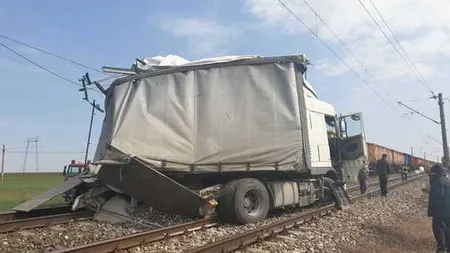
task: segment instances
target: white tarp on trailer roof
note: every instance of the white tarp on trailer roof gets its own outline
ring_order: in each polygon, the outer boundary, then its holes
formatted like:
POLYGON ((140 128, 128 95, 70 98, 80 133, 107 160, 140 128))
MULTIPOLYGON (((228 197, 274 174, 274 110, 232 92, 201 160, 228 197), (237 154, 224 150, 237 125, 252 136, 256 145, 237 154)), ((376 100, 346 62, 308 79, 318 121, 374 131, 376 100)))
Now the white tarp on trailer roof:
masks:
POLYGON ((193 62, 173 68, 146 72, 117 80, 111 85, 105 104, 106 112, 95 160, 109 160, 120 159, 119 154, 106 150, 109 144, 126 154, 139 157, 150 163, 158 165, 157 161, 164 161, 167 170, 188 170, 193 165, 197 171, 226 170, 245 170, 249 164, 251 169, 280 169, 307 168, 307 160, 306 125, 303 89, 303 74, 306 69, 306 58, 302 56, 270 57, 242 57, 222 58, 216 61, 210 60, 193 62))

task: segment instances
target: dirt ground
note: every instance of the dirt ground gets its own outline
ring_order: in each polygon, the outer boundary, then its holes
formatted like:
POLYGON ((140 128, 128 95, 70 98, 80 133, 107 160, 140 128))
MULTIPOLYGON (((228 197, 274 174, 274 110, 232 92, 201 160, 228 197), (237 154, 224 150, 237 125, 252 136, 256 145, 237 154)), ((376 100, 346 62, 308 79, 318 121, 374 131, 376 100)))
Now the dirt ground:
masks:
POLYGON ((375 221, 372 223, 367 224, 365 231, 370 231, 359 240, 357 244, 344 249, 343 252, 354 253, 364 252, 371 253, 379 253, 383 252, 396 253, 420 253, 435 252, 435 242, 431 228, 431 218, 426 216, 426 212, 428 204, 427 194, 422 193, 419 199, 414 200, 422 215, 404 216, 394 213, 395 221, 390 224, 381 224, 375 221))
POLYGON ((371 240, 365 240, 366 238, 361 238, 358 244, 345 249, 344 252, 353 253, 357 253, 361 252, 372 253, 388 252, 397 253, 416 253, 434 252, 435 248, 434 239, 431 230, 431 219, 426 217, 419 218, 399 217, 398 223, 388 226, 384 226, 372 224, 368 225, 367 229, 371 230, 373 233, 371 240))

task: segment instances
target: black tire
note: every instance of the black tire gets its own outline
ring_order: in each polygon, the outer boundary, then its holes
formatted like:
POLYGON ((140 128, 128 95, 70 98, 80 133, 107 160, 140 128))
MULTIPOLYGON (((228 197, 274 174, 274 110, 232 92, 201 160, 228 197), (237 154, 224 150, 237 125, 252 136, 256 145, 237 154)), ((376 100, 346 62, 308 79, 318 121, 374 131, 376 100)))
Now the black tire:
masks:
POLYGON ((323 202, 329 202, 334 201, 336 200, 334 195, 331 189, 331 185, 332 186, 334 182, 335 181, 330 178, 326 177, 323 177, 324 187, 324 195, 322 199, 323 202))
POLYGON ((243 224, 255 222, 265 219, 269 210, 270 199, 266 188, 259 180, 251 178, 244 178, 231 181, 225 186, 234 189, 228 194, 219 198, 219 204, 218 208, 219 214, 222 220, 235 223, 243 224))

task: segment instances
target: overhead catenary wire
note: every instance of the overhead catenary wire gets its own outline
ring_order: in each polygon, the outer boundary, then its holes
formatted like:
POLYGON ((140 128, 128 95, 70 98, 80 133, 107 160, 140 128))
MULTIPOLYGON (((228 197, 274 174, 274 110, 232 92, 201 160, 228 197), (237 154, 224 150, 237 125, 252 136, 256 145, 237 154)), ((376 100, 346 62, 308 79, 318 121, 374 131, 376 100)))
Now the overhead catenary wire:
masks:
POLYGON ((275 0, 280 4, 298 21, 315 37, 341 62, 343 64, 354 74, 367 86, 385 103, 389 106, 388 107, 395 111, 395 109, 377 90, 373 87, 354 69, 344 60, 334 51, 335 50, 317 34, 313 31, 313 29, 309 26, 294 12, 282 1, 280 0, 275 0))
POLYGON ((410 100, 406 100, 402 101, 402 103, 406 103, 417 102, 426 101, 434 99, 434 97, 427 97, 429 98, 414 99, 410 100))
POLYGON ((0 34, 0 37, 12 42, 16 43, 35 50, 46 54, 57 58, 71 63, 78 66, 88 69, 89 69, 96 72, 105 74, 104 72, 98 69, 85 64, 79 62, 60 55, 55 53, 50 52, 41 48, 29 44, 24 42, 22 42, 12 38, 5 35, 0 34))
MULTIPOLYGON (((428 90, 431 94, 431 95, 435 96, 434 92, 429 85, 423 78, 420 74, 416 72, 417 69, 410 59, 411 65, 404 56, 382 28, 378 21, 375 18, 362 1, 363 0, 357 0, 364 10, 369 16, 374 23, 378 28, 386 39, 387 39, 389 43, 407 66, 418 78, 423 87, 428 90)), ((399 45, 401 46, 400 42, 399 45)))
POLYGON ((376 77, 372 74, 358 57, 352 52, 348 46, 336 33, 327 23, 321 16, 307 0, 302 0, 309 8, 315 15, 319 20, 344 48, 348 53, 358 64, 375 82, 378 86, 379 87, 384 90, 386 94, 392 98, 395 102, 395 100, 388 90, 387 90, 381 85, 376 77))
POLYGON ((25 56, 14 50, 1 42, 0 41, 0 45, 6 49, 14 54, 30 63, 35 66, 45 71, 50 74, 59 78, 66 81, 66 82, 80 86, 80 84, 73 81, 51 70, 46 67, 35 62, 31 60, 25 56))
MULTIPOLYGON (((63 76, 36 62, 32 60, 20 53, 11 48, 4 44, 5 43, 0 42, 0 46, 4 47, 6 49, 17 56, 35 66, 54 76, 59 78, 69 83, 73 84, 77 86, 81 86, 82 85, 78 83, 69 79, 63 76)), ((93 89, 92 88, 93 91, 98 92, 100 91, 93 89)))
MULTIPOLYGON (((304 21, 281 0, 276 1, 283 6, 288 12, 294 16, 296 20, 300 22, 305 28, 325 46, 338 60, 342 63, 353 73, 366 85, 378 96, 395 112, 397 112, 397 110, 393 108, 389 102, 382 96, 355 70, 340 57, 319 35, 314 32, 312 28, 307 25, 304 21)), ((308 2, 304 1, 316 15, 316 16, 330 31, 336 38, 353 57, 368 74, 377 82, 377 79, 372 75, 370 71, 368 71, 362 63, 351 51, 348 47, 326 23, 308 2)), ((401 116, 400 118, 401 122, 408 126, 406 121, 401 116)), ((392 96, 386 89, 385 91, 392 97, 392 96)), ((425 136, 419 129, 416 129, 420 132, 425 136)))
MULTIPOLYGON (((84 151, 39 151, 39 154, 83 154, 86 152, 84 151)), ((19 150, 21 151, 8 151, 9 154, 23 154, 27 153, 27 151, 19 150)), ((29 154, 31 152, 29 151, 28 151, 29 154)))
POLYGON ((406 58, 414 69, 422 83, 430 90, 434 97, 434 95, 435 95, 431 88, 427 83, 423 76, 417 68, 406 50, 402 45, 397 37, 391 28, 387 21, 381 13, 378 8, 372 0, 369 0, 372 6, 375 10, 377 14, 385 25, 388 30, 398 45, 401 50, 404 54, 406 58))

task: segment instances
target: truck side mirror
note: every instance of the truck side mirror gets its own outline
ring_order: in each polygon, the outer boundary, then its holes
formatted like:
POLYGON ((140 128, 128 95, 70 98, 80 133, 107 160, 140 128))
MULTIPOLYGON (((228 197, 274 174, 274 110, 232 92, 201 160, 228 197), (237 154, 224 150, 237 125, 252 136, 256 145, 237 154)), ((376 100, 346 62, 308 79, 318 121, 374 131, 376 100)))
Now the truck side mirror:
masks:
POLYGON ((360 121, 361 119, 360 115, 358 114, 353 114, 351 117, 352 120, 356 121, 360 121))
POLYGON ((63 172, 63 176, 67 175, 66 174, 66 172, 67 166, 64 166, 63 172))

